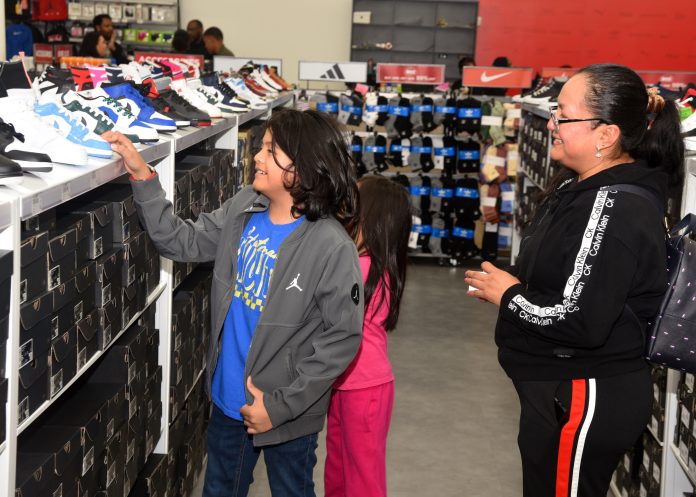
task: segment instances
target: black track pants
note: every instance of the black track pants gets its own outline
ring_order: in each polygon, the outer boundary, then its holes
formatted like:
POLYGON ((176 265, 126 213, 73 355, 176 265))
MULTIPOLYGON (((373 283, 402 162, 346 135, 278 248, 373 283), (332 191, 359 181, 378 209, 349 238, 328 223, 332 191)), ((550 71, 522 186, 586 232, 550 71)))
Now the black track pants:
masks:
POLYGON ((642 370, 609 378, 554 381, 514 381, 520 399, 521 412, 518 442, 522 460, 524 497, 606 497, 612 475, 622 455, 634 445, 649 421, 652 403, 652 391, 650 374, 647 367, 642 370))

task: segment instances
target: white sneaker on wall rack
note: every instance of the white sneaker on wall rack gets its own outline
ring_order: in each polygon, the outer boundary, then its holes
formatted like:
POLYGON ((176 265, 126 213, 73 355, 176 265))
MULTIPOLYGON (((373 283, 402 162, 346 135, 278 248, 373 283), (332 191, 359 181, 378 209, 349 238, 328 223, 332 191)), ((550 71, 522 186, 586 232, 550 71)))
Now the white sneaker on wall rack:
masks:
POLYGON ((170 87, 193 106, 206 113, 212 118, 222 118, 222 112, 216 106, 212 105, 204 95, 194 89, 200 85, 199 79, 197 84, 194 82, 198 80, 191 80, 191 87, 185 79, 180 80, 172 81, 170 87))
POLYGON ((225 80, 225 82, 232 90, 234 90, 239 97, 249 102, 249 106, 253 109, 267 109, 268 105, 266 101, 249 90, 247 88, 242 78, 236 77, 231 77, 225 80))

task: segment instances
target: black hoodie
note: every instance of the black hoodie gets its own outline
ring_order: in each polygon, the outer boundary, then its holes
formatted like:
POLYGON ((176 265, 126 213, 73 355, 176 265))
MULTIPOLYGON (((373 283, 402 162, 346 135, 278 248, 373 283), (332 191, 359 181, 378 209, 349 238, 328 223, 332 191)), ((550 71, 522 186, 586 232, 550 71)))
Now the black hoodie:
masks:
POLYGON ((613 167, 580 182, 574 179, 563 184, 546 200, 523 236, 517 264, 511 271, 523 282, 508 289, 502 298, 496 332, 500 363, 512 380, 551 380, 608 377, 645 368, 643 336, 647 320, 655 315, 667 284, 665 243, 662 215, 646 198, 627 192, 598 191, 602 186, 624 183, 647 187, 667 201, 667 176, 638 161, 613 167))

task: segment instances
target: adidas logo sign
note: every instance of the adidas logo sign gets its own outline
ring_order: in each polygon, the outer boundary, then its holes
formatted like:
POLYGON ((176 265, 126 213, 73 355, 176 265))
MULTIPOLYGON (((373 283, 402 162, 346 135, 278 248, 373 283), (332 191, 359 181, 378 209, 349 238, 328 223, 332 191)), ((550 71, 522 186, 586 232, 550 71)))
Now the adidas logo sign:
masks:
POLYGON ((344 75, 340 68, 340 64, 334 64, 332 68, 325 73, 320 76, 321 79, 335 79, 333 80, 345 79, 344 75))

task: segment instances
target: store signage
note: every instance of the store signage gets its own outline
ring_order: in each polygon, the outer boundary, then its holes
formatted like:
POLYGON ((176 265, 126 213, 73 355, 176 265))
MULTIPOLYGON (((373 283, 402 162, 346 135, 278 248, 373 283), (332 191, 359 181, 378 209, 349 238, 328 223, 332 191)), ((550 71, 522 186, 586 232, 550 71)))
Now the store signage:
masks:
POLYGON ((462 75, 462 85, 469 87, 508 88, 527 88, 531 87, 532 79, 532 68, 499 67, 477 66, 469 66, 463 68, 462 75))
POLYGON ((51 64, 53 61, 53 44, 47 44, 37 43, 33 45, 34 63, 37 64, 51 64))
POLYGON ((308 81, 344 82, 363 83, 367 80, 367 62, 327 62, 305 61, 299 61, 298 70, 298 79, 308 81))
POLYGON ((72 56, 73 50, 73 46, 70 44, 56 44, 54 47, 55 60, 60 60, 64 57, 68 57, 72 56))
POLYGON ((686 86, 689 82, 696 83, 696 72, 676 71, 638 71, 638 73, 644 81, 646 85, 652 85, 659 84, 667 89, 672 89, 676 90, 686 86))
POLYGON ((541 74, 542 78, 546 79, 553 78, 561 78, 570 77, 574 75, 580 68, 543 68, 541 74))
POLYGON ((258 65, 265 65, 269 67, 276 66, 278 75, 282 77, 282 59, 268 58, 246 57, 218 56, 213 56, 213 65, 214 71, 225 72, 235 72, 244 66, 249 64, 258 65))
POLYGON ((204 60, 202 55, 181 54, 156 52, 147 52, 135 51, 134 54, 135 61, 142 64, 144 62, 154 62, 162 60, 169 60, 178 63, 196 67, 201 71, 203 70, 203 62, 204 60))
POLYGON ((441 64, 399 64, 381 63, 377 65, 377 83, 410 84, 439 85, 445 82, 445 65, 441 64))

